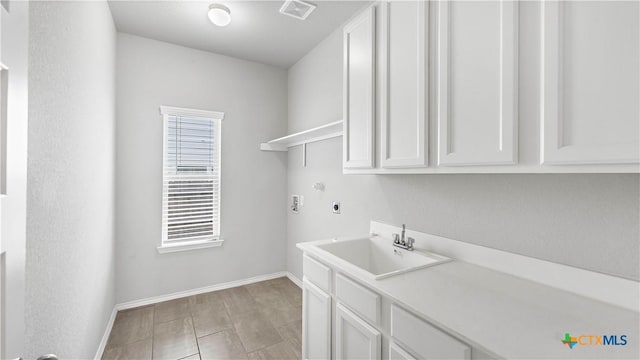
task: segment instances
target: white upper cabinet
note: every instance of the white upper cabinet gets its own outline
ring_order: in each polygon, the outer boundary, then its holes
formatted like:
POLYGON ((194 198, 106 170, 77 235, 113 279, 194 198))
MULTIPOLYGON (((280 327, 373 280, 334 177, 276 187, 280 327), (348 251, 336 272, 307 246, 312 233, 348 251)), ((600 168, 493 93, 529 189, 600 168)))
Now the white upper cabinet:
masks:
POLYGON ((398 168, 423 167, 427 166, 428 135, 428 33, 429 3, 424 1, 394 1, 380 3, 381 17, 379 78, 381 139, 380 164, 382 168, 398 168))
POLYGON ((517 142, 518 108, 517 103, 518 3, 511 1, 439 1, 437 7, 438 41, 437 79, 438 163, 442 166, 485 165, 515 164, 517 160, 517 142))
POLYGON ((529 1, 497 0, 379 1, 368 7, 344 27, 344 174, 509 173, 640 173, 640 1, 549 0, 529 1))
POLYGON ((344 76, 343 101, 344 130, 343 139, 343 166, 347 169, 363 169, 375 167, 374 159, 375 103, 375 7, 370 7, 347 25, 343 29, 344 59, 343 78, 344 76))
POLYGON ((640 54, 640 3, 633 1, 626 2, 592 1, 558 2, 547 1, 542 4, 541 32, 542 44, 542 97, 541 102, 542 128, 542 164, 613 164, 638 163, 640 154, 640 54))
POLYGON ((394 342, 392 340, 389 344, 389 360, 416 360, 416 358, 412 356, 412 355, 408 353, 398 345, 394 342))

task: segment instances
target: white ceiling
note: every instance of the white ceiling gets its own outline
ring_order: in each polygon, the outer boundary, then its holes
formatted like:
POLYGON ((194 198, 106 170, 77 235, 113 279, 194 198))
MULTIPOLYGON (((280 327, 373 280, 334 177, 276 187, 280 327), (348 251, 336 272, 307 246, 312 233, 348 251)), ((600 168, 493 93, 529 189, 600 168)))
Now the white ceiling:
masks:
POLYGON ((309 51, 318 43, 365 5, 368 1, 313 1, 317 6, 314 12, 304 21, 280 14, 279 10, 284 1, 167 1, 112 1, 108 2, 118 31, 203 50, 286 68, 292 65, 309 51), (223 28, 215 26, 207 18, 208 5, 215 2, 221 3, 229 7, 232 17, 231 24, 223 28))

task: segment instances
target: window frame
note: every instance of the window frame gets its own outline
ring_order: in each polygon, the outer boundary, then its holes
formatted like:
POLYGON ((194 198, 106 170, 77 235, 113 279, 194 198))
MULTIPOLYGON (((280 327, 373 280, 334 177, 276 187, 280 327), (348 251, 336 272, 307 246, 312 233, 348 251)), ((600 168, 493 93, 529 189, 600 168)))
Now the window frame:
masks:
MULTIPOLYGON (((222 246, 224 242, 220 235, 221 231, 221 212, 220 214, 222 189, 221 178, 222 167, 221 160, 221 131, 222 123, 225 114, 223 112, 204 110, 164 106, 160 106, 160 113, 162 116, 162 129, 163 137, 162 154, 163 158, 162 165, 162 194, 161 210, 164 211, 164 194, 165 168, 167 161, 167 129, 170 116, 189 117, 208 119, 214 122, 217 129, 215 143, 218 148, 218 159, 217 163, 218 179, 218 202, 217 216, 218 236, 214 236, 212 239, 200 240, 189 240, 177 242, 173 244, 166 244, 167 234, 167 227, 162 217, 161 220, 161 233, 162 231, 160 246, 156 247, 159 254, 222 246)), ((163 217, 165 215, 161 212, 163 217)))

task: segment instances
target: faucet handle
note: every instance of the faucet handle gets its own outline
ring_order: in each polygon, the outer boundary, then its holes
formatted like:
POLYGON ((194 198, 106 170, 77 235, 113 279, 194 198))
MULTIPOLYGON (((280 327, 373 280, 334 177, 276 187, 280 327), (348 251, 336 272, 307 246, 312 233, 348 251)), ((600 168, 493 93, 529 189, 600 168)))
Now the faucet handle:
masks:
POLYGON ((393 241, 395 244, 399 244, 400 242, 400 238, 399 234, 396 233, 392 234, 393 240, 393 241))
POLYGON ((413 248, 413 244, 415 243, 415 239, 411 237, 408 237, 407 240, 407 247, 411 249, 413 248))

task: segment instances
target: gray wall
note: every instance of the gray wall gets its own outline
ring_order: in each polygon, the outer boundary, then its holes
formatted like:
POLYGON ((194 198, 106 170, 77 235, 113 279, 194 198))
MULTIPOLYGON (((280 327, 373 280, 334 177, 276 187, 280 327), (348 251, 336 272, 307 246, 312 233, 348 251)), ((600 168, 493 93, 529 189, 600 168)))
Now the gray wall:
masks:
MULTIPOLYGON (((436 235, 632 279, 639 280, 639 219, 640 197, 639 174, 579 175, 342 175, 342 138, 310 144, 307 148, 307 168, 301 167, 301 150, 299 146, 289 152, 288 193, 304 195, 304 206, 299 214, 288 213, 287 269, 297 276, 301 277, 301 252, 294 247, 296 243, 337 236, 354 236, 367 234, 370 219, 399 225, 405 222, 409 228, 436 235), (331 200, 341 200, 342 213, 336 216, 330 212, 331 200), (327 189, 323 192, 312 191, 312 183, 323 181, 327 189)), ((342 46, 341 29, 331 35, 289 70, 289 131, 298 131, 342 118, 342 46)), ((538 109, 536 97, 520 96, 520 109, 538 109)), ((520 4, 522 8, 533 12, 535 4, 520 4)), ((528 118, 537 118, 537 113, 528 113, 528 118)))
POLYGON ((117 206, 116 210, 117 254, 117 300, 122 302, 167 294, 285 270, 286 220, 286 154, 259 151, 259 143, 286 133, 287 73, 282 69, 125 34, 118 34, 117 84, 117 206), (222 247, 158 255, 156 248, 161 243, 162 119, 158 111, 161 105, 221 111, 226 113, 222 126, 221 237, 226 241, 222 247))
POLYGON ((115 304, 114 220, 115 186, 115 66, 116 34, 107 2, 30 2, 29 84, 29 118, 26 280, 26 351, 21 356, 28 359, 53 352, 62 358, 93 358, 115 304))
POLYGON ((0 130, 6 141, 6 181, 7 189, 6 196, 0 199, 0 241, 4 258, 4 266, 5 288, 0 291, 5 303, 5 308, 1 319, 5 341, 0 358, 7 358, 11 359, 23 356, 25 323, 24 312, 25 288, 25 257, 26 235, 27 178, 28 93, 27 89, 29 2, 12 2, 10 14, 2 10, 2 61, 10 70, 8 81, 7 128, 0 130))

